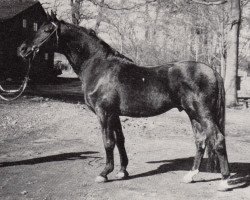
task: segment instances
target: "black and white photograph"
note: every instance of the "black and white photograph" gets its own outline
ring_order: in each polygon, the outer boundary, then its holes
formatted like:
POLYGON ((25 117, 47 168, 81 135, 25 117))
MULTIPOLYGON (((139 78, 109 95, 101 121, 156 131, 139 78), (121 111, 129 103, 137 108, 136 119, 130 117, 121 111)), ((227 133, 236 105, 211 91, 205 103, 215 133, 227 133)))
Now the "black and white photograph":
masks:
POLYGON ((250 200, 250 4, 250 0, 0 0, 0 200, 250 200))

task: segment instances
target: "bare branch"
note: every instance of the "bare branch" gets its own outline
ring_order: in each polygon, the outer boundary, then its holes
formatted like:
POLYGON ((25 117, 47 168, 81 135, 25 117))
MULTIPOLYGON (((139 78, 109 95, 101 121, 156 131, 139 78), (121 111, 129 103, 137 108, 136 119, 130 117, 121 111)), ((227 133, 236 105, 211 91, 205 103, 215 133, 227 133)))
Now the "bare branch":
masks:
POLYGON ((189 2, 190 2, 206 5, 218 5, 227 3, 227 0, 223 0, 213 1, 199 0, 189 0, 189 2))
POLYGON ((144 3, 136 4, 132 6, 126 7, 113 7, 106 3, 101 3, 96 0, 88 0, 88 1, 93 3, 94 5, 107 8, 111 10, 132 10, 138 8, 142 6, 146 6, 144 5, 152 3, 157 2, 157 0, 148 0, 144 3))

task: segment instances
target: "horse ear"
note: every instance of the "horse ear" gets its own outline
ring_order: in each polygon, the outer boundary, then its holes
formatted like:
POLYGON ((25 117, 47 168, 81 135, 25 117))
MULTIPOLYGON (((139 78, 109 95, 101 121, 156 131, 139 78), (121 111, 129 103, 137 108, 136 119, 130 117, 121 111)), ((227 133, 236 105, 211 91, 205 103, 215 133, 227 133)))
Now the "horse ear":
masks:
POLYGON ((53 12, 55 11, 51 10, 51 17, 52 21, 58 21, 56 15, 57 14, 53 12))
POLYGON ((46 12, 48 22, 49 21, 53 20, 52 19, 48 12, 46 12))

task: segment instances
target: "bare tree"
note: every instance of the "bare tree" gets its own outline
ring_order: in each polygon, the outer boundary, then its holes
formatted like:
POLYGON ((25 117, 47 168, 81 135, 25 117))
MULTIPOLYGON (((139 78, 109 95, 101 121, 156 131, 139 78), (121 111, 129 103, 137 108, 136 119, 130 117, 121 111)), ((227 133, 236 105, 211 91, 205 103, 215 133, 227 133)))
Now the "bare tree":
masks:
POLYGON ((78 25, 80 24, 81 20, 81 15, 80 11, 81 5, 82 0, 70 0, 71 9, 71 13, 72 19, 73 24, 78 25))
MULTIPOLYGON (((226 51, 227 54, 226 59, 225 81, 226 97, 226 105, 229 106, 233 106, 237 104, 237 88, 236 83, 238 67, 238 57, 239 51, 238 53, 239 45, 239 30, 241 18, 241 1, 239 0, 232 0, 230 1, 231 5, 230 22, 230 27, 228 33, 226 51)), ((205 5, 218 5, 226 3, 228 1, 222 0, 215 1, 195 0, 189 0, 195 3, 197 3, 205 5)), ((224 76, 225 55, 224 42, 224 41, 222 41, 221 46, 221 52, 222 50, 221 57, 221 63, 223 64, 222 69, 222 76, 224 76)), ((224 27, 222 27, 222 39, 224 40, 224 27)), ((224 20, 223 22, 222 26, 224 26, 224 20)))

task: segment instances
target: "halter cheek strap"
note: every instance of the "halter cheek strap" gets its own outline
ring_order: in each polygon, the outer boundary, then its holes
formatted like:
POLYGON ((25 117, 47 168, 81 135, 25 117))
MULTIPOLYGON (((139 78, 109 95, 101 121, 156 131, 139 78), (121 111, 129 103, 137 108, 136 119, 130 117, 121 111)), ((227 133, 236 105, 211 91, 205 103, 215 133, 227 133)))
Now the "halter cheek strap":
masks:
POLYGON ((51 24, 55 26, 56 37, 57 43, 57 47, 58 45, 59 39, 58 32, 58 28, 59 28, 57 24, 53 22, 50 23, 53 23, 51 24))

